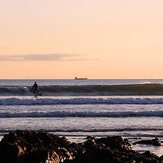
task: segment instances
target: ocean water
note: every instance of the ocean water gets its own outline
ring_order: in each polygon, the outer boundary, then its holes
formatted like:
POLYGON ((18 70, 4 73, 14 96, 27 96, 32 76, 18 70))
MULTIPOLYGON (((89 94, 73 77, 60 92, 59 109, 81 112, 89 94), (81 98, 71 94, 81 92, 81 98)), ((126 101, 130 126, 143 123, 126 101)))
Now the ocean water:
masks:
MULTIPOLYGON (((12 132, 18 129, 24 129, 50 132, 61 136, 65 136, 72 141, 77 142, 81 142, 85 140, 86 136, 90 135, 98 137, 104 137, 110 135, 119 135, 130 138, 131 143, 140 139, 152 139, 156 137, 160 138, 163 142, 163 80, 117 80, 93 80, 87 79, 89 80, 0 80, 0 134, 1 138, 9 132, 12 132), (31 87, 35 81, 39 84, 40 90, 40 96, 36 96, 30 91, 31 87)), ((139 151, 150 150, 158 155, 163 155, 163 147, 156 147, 144 145, 135 145, 134 148, 139 151)))

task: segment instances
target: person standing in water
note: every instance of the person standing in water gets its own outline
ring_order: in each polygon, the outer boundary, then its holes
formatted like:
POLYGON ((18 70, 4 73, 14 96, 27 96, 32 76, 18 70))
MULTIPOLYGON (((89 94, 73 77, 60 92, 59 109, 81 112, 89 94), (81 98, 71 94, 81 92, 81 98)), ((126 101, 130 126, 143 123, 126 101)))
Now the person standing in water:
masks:
POLYGON ((39 87, 37 83, 35 82, 33 86, 32 87, 32 91, 33 93, 37 93, 37 95, 39 91, 39 87))

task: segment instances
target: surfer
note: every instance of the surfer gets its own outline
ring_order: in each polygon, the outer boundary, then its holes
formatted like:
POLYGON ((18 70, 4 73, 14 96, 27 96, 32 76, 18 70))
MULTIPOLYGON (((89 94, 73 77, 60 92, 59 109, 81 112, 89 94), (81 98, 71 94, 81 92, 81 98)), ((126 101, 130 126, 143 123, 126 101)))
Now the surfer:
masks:
POLYGON ((39 87, 37 83, 35 82, 33 86, 32 87, 32 91, 33 93, 37 93, 37 95, 39 91, 39 87))

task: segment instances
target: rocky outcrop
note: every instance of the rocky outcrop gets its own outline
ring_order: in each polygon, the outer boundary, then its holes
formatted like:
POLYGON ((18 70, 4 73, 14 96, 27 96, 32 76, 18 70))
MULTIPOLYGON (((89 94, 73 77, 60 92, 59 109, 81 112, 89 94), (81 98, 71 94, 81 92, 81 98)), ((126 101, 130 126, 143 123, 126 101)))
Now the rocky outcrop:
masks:
POLYGON ((154 154, 148 151, 142 154, 133 150, 132 146, 128 139, 124 139, 120 136, 108 136, 110 137, 97 139, 93 137, 88 137, 88 139, 83 145, 83 146, 85 149, 85 153, 82 154, 77 156, 76 159, 67 162, 72 163, 119 163, 123 162, 128 163, 141 163, 139 162, 148 163, 162 163, 163 161, 163 160, 154 154))
POLYGON ((146 163, 144 162, 153 163, 157 162, 163 163, 163 156, 159 157, 152 153, 148 151, 142 154, 139 153, 133 150, 132 146, 128 139, 124 139, 120 136, 110 136, 106 138, 102 138, 98 139, 94 137, 89 136, 85 142, 77 144, 69 141, 64 137, 59 137, 55 135, 47 133, 39 132, 22 131, 18 130, 13 133, 9 133, 9 134, 4 136, 4 137, 0 143, 0 162, 25 163, 62 163, 60 162, 67 163, 104 163, 108 162, 113 163, 118 163, 123 162, 128 163, 141 162, 146 163))
POLYGON ((143 140, 132 143, 135 144, 144 144, 148 145, 161 146, 163 145, 163 141, 162 143, 160 139, 156 137, 155 139, 149 140, 143 140))
POLYGON ((51 161, 57 163, 62 162, 65 160, 73 159, 75 158, 75 154, 82 150, 82 149, 79 144, 72 143, 69 141, 64 137, 59 137, 55 135, 47 133, 37 132, 21 131, 17 131, 9 134, 4 136, 4 137, 0 143, 0 162, 24 163, 31 163, 50 162, 51 159, 51 161))

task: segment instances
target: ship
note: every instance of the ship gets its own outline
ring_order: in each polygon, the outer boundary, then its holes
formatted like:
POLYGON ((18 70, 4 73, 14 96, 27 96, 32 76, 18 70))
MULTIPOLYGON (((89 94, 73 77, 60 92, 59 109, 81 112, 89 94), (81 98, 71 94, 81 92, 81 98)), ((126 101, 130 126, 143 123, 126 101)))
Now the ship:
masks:
POLYGON ((75 80, 87 80, 87 78, 83 78, 75 77, 75 80))

